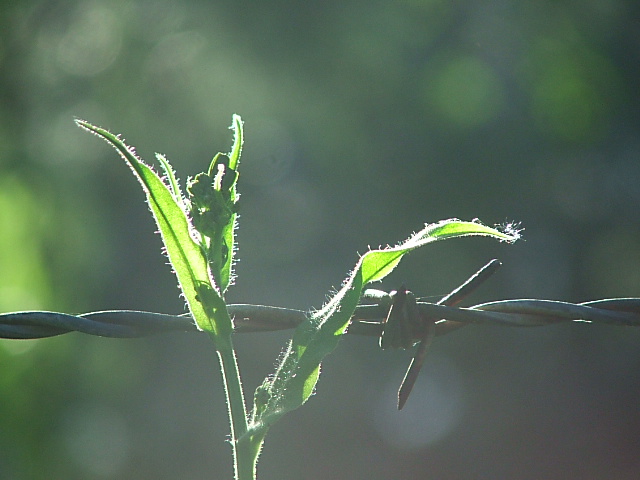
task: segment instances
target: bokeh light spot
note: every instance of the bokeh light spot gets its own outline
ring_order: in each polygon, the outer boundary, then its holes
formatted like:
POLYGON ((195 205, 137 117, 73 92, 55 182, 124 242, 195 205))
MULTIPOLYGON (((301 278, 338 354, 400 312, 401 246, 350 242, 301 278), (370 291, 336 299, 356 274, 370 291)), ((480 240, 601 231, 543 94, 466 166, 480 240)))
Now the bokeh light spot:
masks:
POLYGON ((113 12, 106 8, 93 3, 90 3, 80 9, 75 19, 60 41, 57 47, 57 60, 60 68, 68 73, 81 76, 93 76, 108 68, 116 59, 121 48, 122 38, 121 30, 118 19, 113 12))
POLYGON ((397 378, 391 380, 375 406, 375 426, 381 436, 391 447, 403 450, 410 450, 424 448, 439 441, 451 432, 461 420, 465 410, 463 381, 460 371, 444 357, 437 357, 435 355, 428 358, 421 376, 416 383, 409 399, 401 413, 392 408, 398 390, 397 378))
POLYGON ((600 137, 607 132, 610 113, 619 100, 620 91, 618 73, 611 62, 590 49, 578 39, 568 41, 555 38, 542 37, 533 41, 529 52, 523 57, 522 78, 530 96, 531 113, 540 131, 557 138, 570 141, 578 141, 600 137))
POLYGON ((504 104, 504 96, 500 79, 496 72, 485 62, 478 58, 470 56, 460 56, 446 61, 438 66, 428 65, 426 72, 426 80, 424 84, 424 94, 427 110, 433 109, 447 120, 464 127, 473 127, 481 125, 494 119, 500 112, 504 104))
POLYGON ((544 76, 537 84, 533 93, 533 113, 537 122, 545 130, 550 130, 562 137, 572 139, 584 136, 593 129, 599 107, 594 100, 597 94, 592 87, 572 67, 564 65, 547 71, 544 76))
POLYGON ((2 339, 4 340, 0 340, 0 349, 4 350, 8 355, 12 356, 16 356, 24 354, 30 351, 35 347, 36 347, 40 339, 37 339, 21 341, 6 340, 2 339))
POLYGON ((122 469, 130 453, 130 437, 126 422, 122 415, 111 407, 96 405, 74 405, 64 418, 63 429, 64 443, 72 458, 87 471, 95 475, 106 477, 112 476, 122 469))
POLYGON ((206 39, 200 34, 194 31, 186 31, 165 36, 155 47, 150 54, 147 67, 150 75, 154 77, 160 77, 164 83, 166 80, 166 75, 173 75, 190 71, 197 60, 198 55, 201 53, 206 43, 206 39))
POLYGON ((46 304, 51 296, 41 242, 41 228, 45 213, 31 193, 17 177, 7 176, 0 179, 0 250, 0 271, 4 273, 0 278, 0 309, 4 311, 36 309, 46 304))

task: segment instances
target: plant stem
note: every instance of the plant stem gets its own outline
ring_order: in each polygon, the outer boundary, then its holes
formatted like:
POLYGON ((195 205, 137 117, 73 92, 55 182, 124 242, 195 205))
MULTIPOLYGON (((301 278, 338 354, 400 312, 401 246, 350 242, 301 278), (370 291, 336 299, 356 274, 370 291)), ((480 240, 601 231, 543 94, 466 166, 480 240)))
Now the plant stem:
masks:
POLYGON ((235 480, 255 480, 255 468, 254 459, 243 450, 238 448, 238 439, 246 433, 248 428, 246 407, 242 387, 239 370, 232 341, 231 335, 222 335, 216 336, 212 334, 212 338, 216 346, 218 357, 220 363, 225 391, 231 430, 231 443, 233 451, 235 480))

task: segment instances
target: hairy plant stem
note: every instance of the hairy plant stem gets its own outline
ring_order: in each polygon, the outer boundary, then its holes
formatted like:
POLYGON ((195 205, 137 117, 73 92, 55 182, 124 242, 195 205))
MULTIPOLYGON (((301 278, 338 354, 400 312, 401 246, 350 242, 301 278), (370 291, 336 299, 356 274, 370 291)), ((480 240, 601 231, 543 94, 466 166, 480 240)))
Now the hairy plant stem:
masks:
POLYGON ((246 433, 248 428, 246 408, 239 370, 231 335, 211 335, 217 350, 225 392, 231 431, 231 443, 233 451, 235 480, 255 480, 255 473, 254 463, 251 458, 246 458, 245 454, 238 446, 238 439, 246 433))
MULTIPOLYGON (((238 364, 232 340, 232 328, 220 328, 217 333, 210 331, 210 336, 215 346, 220 366, 225 393, 231 432, 231 441, 234 463, 234 480, 255 480, 255 465, 256 459, 244 449, 240 448, 238 439, 244 436, 248 429, 247 413, 238 364)), ((217 316, 222 317, 215 320, 218 325, 232 325, 232 321, 226 308, 217 310, 217 316)))

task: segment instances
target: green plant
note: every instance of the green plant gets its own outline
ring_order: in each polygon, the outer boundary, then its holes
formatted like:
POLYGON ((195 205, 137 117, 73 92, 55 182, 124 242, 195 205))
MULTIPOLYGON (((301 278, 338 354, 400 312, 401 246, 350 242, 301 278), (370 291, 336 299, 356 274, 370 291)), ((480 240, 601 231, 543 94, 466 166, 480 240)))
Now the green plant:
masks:
POLYGON ((233 116, 234 141, 230 152, 216 154, 206 171, 188 180, 185 196, 167 159, 157 153, 157 159, 164 174, 163 179, 118 137, 83 120, 77 120, 77 125, 111 143, 131 168, 144 189, 149 207, 155 219, 189 311, 186 316, 172 316, 154 313, 122 311, 95 312, 76 316, 49 312, 17 312, 0 315, 0 338, 32 338, 50 336, 77 330, 92 334, 125 337, 160 331, 183 330, 195 326, 209 335, 218 357, 230 422, 235 480, 255 479, 258 457, 269 428, 284 415, 304 404, 314 392, 324 357, 333 351, 344 333, 351 333, 378 336, 382 348, 417 348, 398 395, 398 407, 402 408, 416 379, 429 344, 434 336, 449 332, 467 324, 480 322, 524 326, 539 325, 576 319, 622 325, 640 325, 640 301, 636 299, 601 300, 578 305, 540 300, 514 300, 488 303, 466 308, 455 307, 463 298, 496 270, 500 262, 491 261, 461 286, 435 304, 417 300, 405 287, 390 293, 364 289, 371 283, 381 280, 393 270, 407 253, 432 242, 464 236, 481 235, 512 243, 519 238, 518 232, 511 224, 502 229, 488 227, 476 221, 447 220, 430 224, 395 246, 369 251, 362 256, 340 288, 322 308, 310 314, 276 307, 226 304, 225 294, 233 279, 238 196, 236 190, 243 139, 243 123, 239 116, 233 116), (255 389, 252 409, 248 411, 233 343, 233 333, 250 329, 260 330, 296 328, 274 371, 255 389))
POLYGON ((156 155, 164 174, 164 180, 136 155, 132 149, 116 136, 83 120, 76 120, 79 126, 103 138, 115 148, 132 169, 144 189, 150 209, 155 219, 190 313, 199 328, 209 334, 218 356, 225 390, 230 422, 235 476, 237 480, 255 479, 257 460, 265 437, 270 427, 286 413, 304 404, 314 391, 323 358, 335 348, 360 300, 363 290, 368 284, 382 279, 396 267, 406 253, 434 241, 469 235, 482 235, 513 242, 518 236, 515 231, 505 232, 474 222, 451 220, 429 225, 395 247, 370 251, 363 255, 339 291, 320 309, 299 325, 285 351, 275 372, 255 390, 253 410, 248 414, 232 338, 234 324, 224 297, 233 277, 238 196, 236 192, 239 165, 243 142, 243 124, 240 116, 233 116, 234 143, 229 153, 215 155, 207 170, 188 180, 185 196, 168 161, 161 155, 156 155))

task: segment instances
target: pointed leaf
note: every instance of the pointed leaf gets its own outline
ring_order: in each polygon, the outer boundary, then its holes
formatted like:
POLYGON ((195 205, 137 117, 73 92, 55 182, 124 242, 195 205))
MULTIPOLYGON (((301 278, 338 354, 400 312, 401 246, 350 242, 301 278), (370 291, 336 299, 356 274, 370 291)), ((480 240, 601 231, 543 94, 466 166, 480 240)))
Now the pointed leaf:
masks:
POLYGON ((259 437, 276 421, 287 412, 299 407, 312 395, 318 378, 321 360, 334 349, 345 330, 358 303, 364 287, 371 282, 381 280, 395 268, 405 254, 414 249, 435 241, 462 236, 477 235, 489 236, 503 241, 514 242, 519 236, 514 229, 503 231, 488 227, 476 222, 464 222, 453 219, 428 225, 405 241, 397 246, 368 252, 361 257, 352 273, 344 283, 341 289, 325 306, 297 328, 291 341, 283 355, 280 363, 274 375, 266 380, 261 387, 262 397, 269 399, 254 412, 250 433, 259 437))
MULTIPOLYGON (((237 225, 237 213, 233 212, 231 221, 224 227, 222 235, 225 243, 229 248, 227 259, 221 269, 221 286, 223 293, 227 288, 233 281, 234 277, 233 271, 235 252, 236 254, 235 233, 237 225)), ((239 164, 244 139, 242 118, 239 115, 233 114, 233 122, 231 127, 234 132, 234 142, 229 157, 229 167, 237 172, 239 164)), ((230 190, 230 196, 233 203, 238 201, 235 181, 230 190)))
POLYGON ((230 127, 234 132, 234 141, 229 157, 230 160, 229 165, 230 168, 237 171, 243 145, 244 140, 243 127, 243 122, 240 116, 236 114, 233 115, 232 126, 230 127))
MULTIPOLYGON (((188 218, 178 201, 180 193, 175 191, 176 186, 169 188, 151 168, 137 157, 133 149, 125 144, 121 139, 107 131, 82 120, 75 120, 79 126, 101 137, 114 147, 131 168, 143 187, 150 208, 158 227, 170 261, 190 310, 197 322, 200 329, 216 333, 221 329, 231 329, 231 325, 215 325, 212 312, 206 312, 204 305, 220 304, 219 299, 212 299, 211 295, 216 293, 210 286, 208 267, 200 248, 192 238, 188 218)), ((164 171, 171 172, 168 161, 164 171)))
POLYGON ((165 174, 165 177, 168 183, 167 187, 168 186, 174 198, 179 205, 183 207, 184 203, 183 196, 177 179, 174 171, 172 167, 164 155, 156 153, 156 158, 160 163, 161 168, 165 174))

